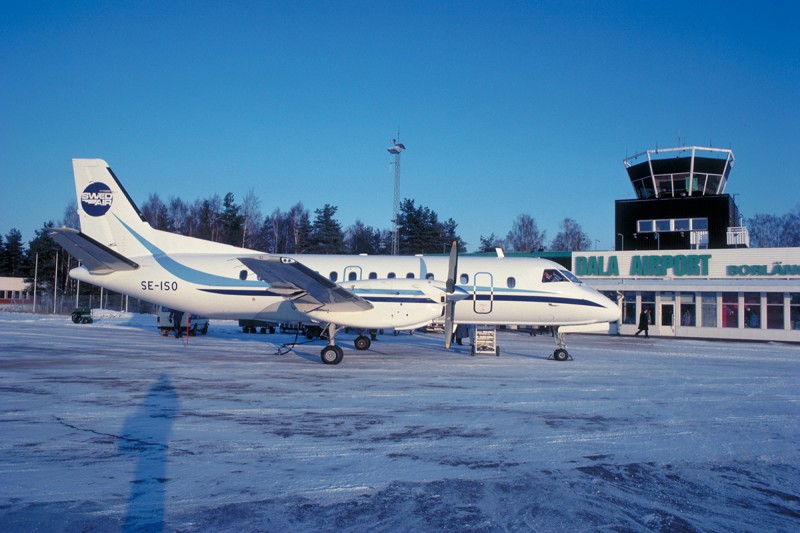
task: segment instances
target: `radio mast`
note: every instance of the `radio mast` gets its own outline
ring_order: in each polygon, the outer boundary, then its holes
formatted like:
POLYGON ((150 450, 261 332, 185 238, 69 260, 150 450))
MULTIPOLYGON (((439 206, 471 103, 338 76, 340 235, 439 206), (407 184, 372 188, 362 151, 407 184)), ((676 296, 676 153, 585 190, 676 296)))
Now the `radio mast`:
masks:
POLYGON ((392 239, 392 255, 399 255, 399 192, 400 170, 400 159, 401 153, 405 150, 405 146, 399 142, 399 130, 397 139, 391 139, 392 144, 387 150, 390 155, 389 165, 394 167, 394 190, 393 213, 392 223, 394 224, 392 239))

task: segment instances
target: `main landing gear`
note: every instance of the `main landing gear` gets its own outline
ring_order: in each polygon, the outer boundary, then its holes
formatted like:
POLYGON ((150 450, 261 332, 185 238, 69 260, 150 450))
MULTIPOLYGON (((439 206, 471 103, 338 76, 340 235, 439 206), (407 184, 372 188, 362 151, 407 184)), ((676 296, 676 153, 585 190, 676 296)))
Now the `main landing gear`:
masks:
POLYGON ((556 330, 556 337, 557 347, 554 351, 551 357, 557 361, 563 361, 572 360, 572 358, 569 354, 566 348, 566 342, 565 340, 566 334, 561 333, 557 328, 556 330))
MULTIPOLYGON (((333 323, 327 325, 328 335, 328 345, 321 350, 321 360, 324 364, 335 365, 340 363, 343 358, 343 349, 335 344, 335 336, 339 328, 333 323)), ((355 348, 360 351, 369 349, 371 345, 371 338, 361 333, 354 341, 355 348)))

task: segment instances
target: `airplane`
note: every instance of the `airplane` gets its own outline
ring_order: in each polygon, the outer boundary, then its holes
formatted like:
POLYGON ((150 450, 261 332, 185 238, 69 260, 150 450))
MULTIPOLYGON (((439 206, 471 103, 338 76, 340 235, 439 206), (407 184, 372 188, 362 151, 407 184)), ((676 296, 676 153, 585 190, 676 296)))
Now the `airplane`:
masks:
MULTIPOLYGON (((82 263, 69 272, 72 278, 162 305, 217 319, 247 319, 280 322, 310 321, 327 325, 328 343, 320 352, 322 363, 335 365, 342 361, 343 350, 335 341, 336 333, 343 328, 411 330, 430 324, 434 320, 444 318, 446 346, 449 350, 454 324, 558 326, 557 347, 552 356, 559 361, 569 358, 564 337, 569 328, 617 321, 621 315, 617 304, 585 284, 557 263, 539 258, 491 257, 459 257, 455 244, 449 256, 398 256, 271 254, 154 229, 147 222, 108 164, 103 159, 72 159, 81 230, 61 227, 52 231, 51 237, 82 263)), ((362 334, 355 339, 356 349, 369 349, 371 338, 362 334)))

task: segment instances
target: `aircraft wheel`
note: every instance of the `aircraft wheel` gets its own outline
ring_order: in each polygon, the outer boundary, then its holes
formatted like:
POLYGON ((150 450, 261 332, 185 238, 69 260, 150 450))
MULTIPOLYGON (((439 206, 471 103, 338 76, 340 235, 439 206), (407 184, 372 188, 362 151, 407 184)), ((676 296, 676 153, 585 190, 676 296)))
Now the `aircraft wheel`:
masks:
POLYGON ((556 349, 553 354, 553 358, 558 361, 565 361, 569 358, 568 352, 564 349, 556 349))
POLYGON ((331 365, 335 365, 341 362, 343 358, 343 351, 340 347, 333 345, 328 345, 322 349, 321 354, 321 359, 323 363, 331 365))
POLYGON ((369 349, 371 345, 371 340, 366 336, 361 335, 355 339, 354 343, 356 349, 361 351, 369 349))

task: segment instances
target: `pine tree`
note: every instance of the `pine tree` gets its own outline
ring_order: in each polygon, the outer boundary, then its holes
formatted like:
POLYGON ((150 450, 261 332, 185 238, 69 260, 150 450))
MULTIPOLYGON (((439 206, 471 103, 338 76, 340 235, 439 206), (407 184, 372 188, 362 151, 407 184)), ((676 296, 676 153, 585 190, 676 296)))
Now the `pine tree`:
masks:
POLYGON ((0 257, 0 275, 11 277, 22 277, 27 275, 27 266, 26 262, 27 256, 26 251, 23 245, 21 232, 13 227, 5 236, 4 243, 0 257))
POLYGON ((340 224, 334 217, 338 207, 326 203, 323 208, 315 210, 316 216, 311 228, 311 244, 308 253, 333 254, 339 254, 344 253, 344 236, 340 224))
POLYGON ((233 193, 230 192, 225 195, 223 202, 223 207, 220 220, 221 232, 221 242, 232 245, 241 246, 242 242, 242 232, 243 218, 240 214, 240 207, 235 203, 233 193))

